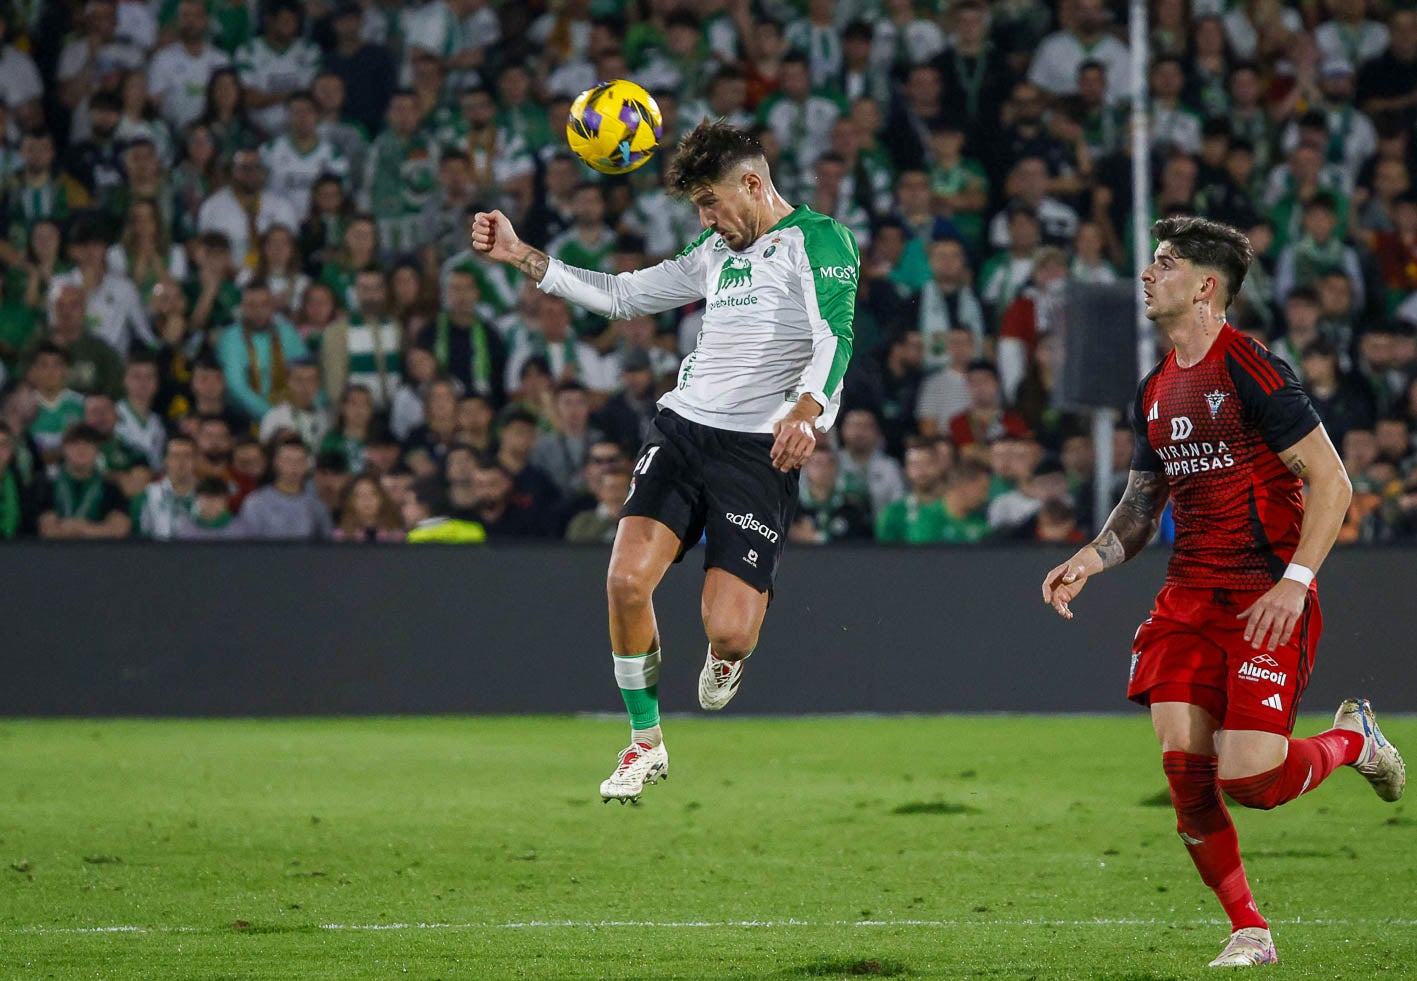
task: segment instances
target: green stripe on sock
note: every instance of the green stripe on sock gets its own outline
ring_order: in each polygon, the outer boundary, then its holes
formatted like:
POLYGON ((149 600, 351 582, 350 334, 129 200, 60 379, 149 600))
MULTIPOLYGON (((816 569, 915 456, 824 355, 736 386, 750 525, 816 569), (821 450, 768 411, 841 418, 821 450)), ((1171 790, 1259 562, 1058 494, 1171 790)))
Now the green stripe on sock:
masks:
POLYGON ((634 729, 646 729, 659 725, 659 715, 657 693, 657 683, 660 658, 660 653, 657 649, 643 655, 629 656, 613 655, 617 681, 634 729))
POLYGON ((647 729, 658 725, 660 720, 657 693, 657 684, 644 689, 620 689, 633 729, 647 729))

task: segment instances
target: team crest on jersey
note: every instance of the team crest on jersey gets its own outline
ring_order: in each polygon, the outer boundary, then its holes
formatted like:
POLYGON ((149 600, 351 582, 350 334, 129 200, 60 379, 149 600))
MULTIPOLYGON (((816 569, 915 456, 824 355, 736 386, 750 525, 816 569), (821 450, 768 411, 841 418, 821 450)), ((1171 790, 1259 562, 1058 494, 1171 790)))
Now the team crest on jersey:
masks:
POLYGON ((1214 391, 1205 395, 1208 404, 1211 417, 1215 419, 1223 403, 1227 396, 1227 393, 1220 391, 1214 391))
POLYGON ((775 245, 771 245, 764 251, 763 256, 765 258, 769 258, 775 253, 776 249, 775 245))
POLYGON ((714 242, 713 249, 714 252, 718 252, 726 250, 727 247, 726 242, 721 236, 714 242))
POLYGON ((752 269, 750 260, 744 257, 730 256, 725 262, 721 270, 715 294, 726 288, 732 288, 745 285, 751 285, 752 279, 752 269))

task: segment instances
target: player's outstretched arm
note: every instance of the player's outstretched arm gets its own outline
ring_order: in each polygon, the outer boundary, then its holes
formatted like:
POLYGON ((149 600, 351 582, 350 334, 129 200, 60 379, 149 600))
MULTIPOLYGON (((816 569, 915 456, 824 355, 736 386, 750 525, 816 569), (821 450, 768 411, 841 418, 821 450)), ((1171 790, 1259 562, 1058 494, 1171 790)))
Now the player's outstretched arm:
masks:
POLYGON ((488 255, 492 259, 512 266, 531 278, 542 290, 600 315, 613 319, 626 319, 643 314, 655 314, 704 298, 702 262, 698 247, 707 236, 702 237, 682 253, 646 269, 614 275, 568 265, 521 241, 506 216, 499 211, 476 213, 471 237, 473 248, 488 255))
POLYGON ((489 259, 509 264, 539 284, 549 268, 550 258, 547 254, 530 246, 519 239, 509 219, 499 209, 489 212, 480 212, 475 215, 471 239, 473 248, 488 255, 489 259))
POLYGON ((1169 493, 1169 486, 1162 472, 1133 470, 1130 474, 1126 491, 1097 538, 1083 551, 1095 551, 1102 563, 1100 571, 1120 565, 1140 552, 1156 533, 1169 493))
POLYGON ((1125 493, 1095 540, 1077 552, 1066 562, 1055 567, 1046 575, 1042 588, 1043 601, 1052 606, 1059 615, 1069 619, 1073 617, 1069 604, 1081 592, 1089 577, 1124 563, 1143 549, 1155 534, 1169 493, 1169 485, 1161 471, 1131 470, 1125 493))
POLYGON ((1273 650, 1289 641, 1303 614, 1310 582, 1338 538, 1351 498, 1351 484, 1341 459, 1322 425, 1318 425, 1307 435, 1278 455, 1291 471, 1309 484, 1300 538, 1291 562, 1280 581, 1238 616, 1248 621, 1244 637, 1255 648, 1273 650))

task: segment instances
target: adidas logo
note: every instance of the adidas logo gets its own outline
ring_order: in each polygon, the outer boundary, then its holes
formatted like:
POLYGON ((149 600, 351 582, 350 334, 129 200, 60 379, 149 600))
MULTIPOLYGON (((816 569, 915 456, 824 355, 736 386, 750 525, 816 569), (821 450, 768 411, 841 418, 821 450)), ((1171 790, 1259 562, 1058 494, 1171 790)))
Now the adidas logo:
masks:
POLYGON ((1277 711, 1283 711, 1283 704, 1280 695, 1276 693, 1263 700, 1262 704, 1277 711))
POLYGON ((1153 404, 1146 418, 1146 421, 1155 421, 1159 420, 1159 401, 1153 404))
MULTIPOLYGON (((1260 658, 1241 664, 1237 673, 1239 677, 1248 680, 1268 681, 1283 687, 1287 681, 1287 673, 1259 666, 1256 662, 1260 658)), ((1273 664, 1273 661, 1262 655, 1273 664)))

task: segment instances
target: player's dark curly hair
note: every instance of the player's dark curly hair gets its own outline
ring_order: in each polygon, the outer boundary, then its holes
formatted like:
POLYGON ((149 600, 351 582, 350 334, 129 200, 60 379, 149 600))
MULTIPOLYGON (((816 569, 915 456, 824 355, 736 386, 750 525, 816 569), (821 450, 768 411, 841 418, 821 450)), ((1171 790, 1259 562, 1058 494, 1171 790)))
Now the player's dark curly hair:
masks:
POLYGON ((1253 247, 1244 232, 1230 225, 1194 216, 1177 216, 1163 219, 1154 223, 1151 229, 1153 238, 1158 242, 1169 242, 1174 255, 1200 265, 1220 270, 1225 280, 1227 305, 1238 293, 1254 256, 1253 247))
POLYGON ((763 147, 756 138, 720 119, 706 119, 679 140, 675 155, 666 175, 666 181, 670 193, 678 197, 687 197, 696 186, 718 182, 736 165, 744 160, 763 156, 763 147))

